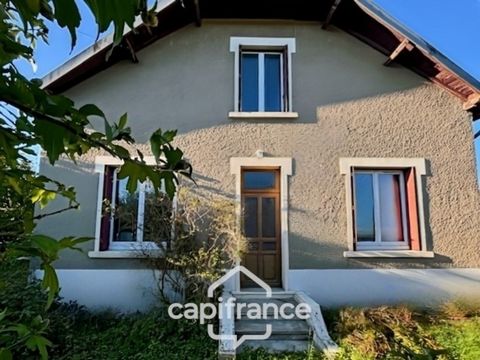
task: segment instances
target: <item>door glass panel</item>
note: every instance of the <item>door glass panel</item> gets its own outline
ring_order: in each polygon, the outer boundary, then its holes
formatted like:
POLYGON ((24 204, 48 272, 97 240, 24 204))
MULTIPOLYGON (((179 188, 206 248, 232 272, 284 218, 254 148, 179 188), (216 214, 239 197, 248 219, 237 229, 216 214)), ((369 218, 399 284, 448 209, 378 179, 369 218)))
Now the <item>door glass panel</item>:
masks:
POLYGON ((274 198, 268 198, 264 197, 262 200, 262 237, 275 237, 276 217, 275 207, 275 203, 276 199, 274 198))
POLYGON ((258 190, 271 188, 275 188, 275 175, 276 175, 274 171, 244 171, 243 174, 244 189, 258 190))
POLYGON ((123 179, 117 180, 116 186, 114 220, 114 226, 113 241, 128 242, 136 241, 137 224, 138 214, 138 192, 131 194, 126 187, 128 181, 128 177, 123 179))
POLYGON ((281 111, 281 61, 280 54, 265 54, 264 59, 264 72, 265 70, 264 80, 265 96, 264 101, 265 111, 281 111))
POLYGON ((244 232, 246 237, 258 237, 258 220, 257 222, 258 214, 258 199, 255 197, 245 197, 244 204, 244 232))
POLYGON ((241 111, 258 111, 258 97, 259 93, 258 84, 258 54, 253 54, 243 53, 241 56, 241 85, 240 83, 241 91, 241 111))
POLYGON ((268 241, 270 242, 263 242, 262 247, 263 250, 271 251, 276 250, 276 242, 272 242, 268 241))
POLYGON ((248 241, 248 250, 251 251, 257 251, 259 247, 257 241, 248 241))
POLYGON ((400 189, 400 174, 380 174, 379 179, 380 215, 381 221, 380 220, 381 227, 381 242, 396 242, 404 240, 402 222, 401 196, 400 189))
POLYGON ((355 217, 357 241, 375 241, 374 207, 373 178, 372 174, 355 174, 354 177, 355 205, 355 217))

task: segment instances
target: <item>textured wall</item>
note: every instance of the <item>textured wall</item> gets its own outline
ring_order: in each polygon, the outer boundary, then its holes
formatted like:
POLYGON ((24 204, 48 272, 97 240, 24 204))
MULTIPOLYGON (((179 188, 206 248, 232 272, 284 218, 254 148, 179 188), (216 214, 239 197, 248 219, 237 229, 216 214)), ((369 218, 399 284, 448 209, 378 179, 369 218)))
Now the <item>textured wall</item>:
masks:
MULTIPOLYGON (((479 267, 480 195, 476 186, 470 116, 462 110, 458 100, 407 70, 397 66, 383 67, 384 56, 350 36, 334 28, 324 32, 317 23, 234 22, 206 21, 201 28, 187 27, 155 43, 139 53, 140 64, 120 63, 71 89, 68 94, 80 104, 95 102, 113 118, 128 110, 135 137, 144 142, 155 128, 179 128, 178 143, 193 164, 200 190, 234 196, 234 178, 230 175, 229 158, 252 156, 261 148, 267 156, 292 157, 294 161, 294 173, 289 182, 290 267, 294 269, 311 268, 432 267, 479 267), (427 159, 429 173, 424 179, 427 234, 429 247, 436 253, 435 259, 402 260, 345 259, 342 255, 347 246, 344 178, 339 173, 339 157, 422 157, 427 159), (286 121, 241 121, 228 119, 227 113, 233 110, 233 54, 228 51, 230 36, 284 36, 296 38, 297 52, 293 56, 293 109, 299 112, 299 119, 286 121)), ((54 169, 43 167, 48 174, 63 177, 78 188, 82 210, 43 221, 38 230, 58 236, 70 234, 93 235, 97 187, 97 180, 91 164, 95 154, 90 154, 74 175, 65 163, 54 169)), ((121 268, 127 264, 121 260, 93 260, 81 255, 68 254, 58 265, 67 268, 96 267, 121 268)), ((90 242, 85 248, 94 248, 90 242)))

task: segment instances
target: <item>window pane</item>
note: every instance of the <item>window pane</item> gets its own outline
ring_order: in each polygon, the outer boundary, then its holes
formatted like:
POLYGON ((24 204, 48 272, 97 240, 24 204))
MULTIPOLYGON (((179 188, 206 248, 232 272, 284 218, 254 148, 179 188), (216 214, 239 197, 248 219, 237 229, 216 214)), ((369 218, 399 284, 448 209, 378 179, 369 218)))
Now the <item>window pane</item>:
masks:
POLYGON ((277 250, 276 249, 276 242, 272 241, 267 241, 269 242, 263 242, 262 246, 262 250, 271 251, 277 250))
POLYGON ((243 185, 245 189, 266 189, 275 187, 275 172, 271 171, 244 171, 243 174, 243 180, 244 184, 243 185))
POLYGON ((258 54, 241 54, 241 84, 240 86, 241 90, 241 111, 258 111, 258 75, 258 54))
POLYGON ((357 241, 375 241, 374 207, 373 182, 373 176, 370 174, 355 174, 354 177, 355 205, 355 211, 356 219, 355 217, 357 241))
POLYGON ((381 242, 391 242, 402 241, 404 240, 402 224, 401 193, 400 195, 400 174, 379 174, 380 215, 381 221, 381 242))
POLYGON ((257 220, 258 218, 258 201, 256 197, 246 197, 244 203, 244 232, 246 237, 258 237, 258 224, 257 220))
POLYGON ((275 204, 276 198, 262 198, 262 237, 275 237, 276 217, 275 204))
POLYGON ((264 83, 265 91, 265 98, 264 102, 265 106, 265 111, 282 111, 281 102, 281 67, 280 54, 265 54, 265 62, 264 60, 265 67, 264 71, 265 73, 264 83))
POLYGON ((170 240, 172 228, 172 203, 166 194, 162 193, 156 194, 153 188, 150 184, 146 184, 145 189, 145 203, 143 227, 143 241, 152 241, 157 243, 170 240))
POLYGON ((138 212, 138 191, 131 195, 126 188, 128 178, 117 180, 114 218, 113 241, 136 241, 137 222, 138 212))

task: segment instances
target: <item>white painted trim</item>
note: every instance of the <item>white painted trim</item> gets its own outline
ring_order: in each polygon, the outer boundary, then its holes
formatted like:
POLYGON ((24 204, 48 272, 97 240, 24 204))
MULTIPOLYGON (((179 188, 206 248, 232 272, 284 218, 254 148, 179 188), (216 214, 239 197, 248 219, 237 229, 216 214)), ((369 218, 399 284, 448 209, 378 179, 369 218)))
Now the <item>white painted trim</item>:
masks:
POLYGON ((423 158, 362 158, 360 157, 356 158, 339 158, 340 168, 340 174, 350 174, 352 167, 361 168, 366 168, 370 169, 374 168, 393 169, 406 168, 410 168, 415 167, 417 173, 421 175, 426 175, 426 160, 423 158))
POLYGON ((233 111, 228 113, 229 118, 234 119, 273 119, 271 120, 280 119, 297 119, 300 115, 296 112, 241 112, 233 111))
MULTIPOLYGON (((95 159, 95 172, 100 173, 98 172, 103 172, 105 165, 115 166, 119 166, 123 165, 123 160, 120 159, 112 156, 96 156, 95 159)), ((154 156, 145 156, 144 159, 145 163, 150 166, 154 166, 158 164, 157 163, 154 156)))
MULTIPOLYGON (((288 276, 289 265, 288 214, 289 203, 288 202, 288 176, 292 176, 293 162, 292 158, 258 157, 249 157, 235 158, 230 158, 230 170, 232 175, 235 175, 235 187, 236 191, 235 198, 237 216, 240 224, 241 206, 241 171, 243 167, 280 167, 280 200, 281 222, 281 256, 282 278, 282 283, 283 289, 287 291, 289 289, 288 276)), ((234 291, 240 291, 240 277, 238 273, 235 280, 235 287, 234 291)), ((237 263, 240 264, 240 259, 237 263)))
POLYGON ((259 53, 258 56, 258 110, 261 111, 265 111, 265 63, 264 65, 265 58, 264 53, 259 53))
POLYGON ((379 305, 412 303, 416 305, 434 306, 454 299, 471 300, 478 300, 480 296, 480 268, 412 269, 378 269, 306 269, 290 270, 288 274, 291 290, 303 291, 316 301, 321 306, 335 307, 354 306, 374 306, 379 305))
POLYGON ((234 112, 240 112, 240 107, 239 100, 240 94, 239 86, 240 46, 262 47, 268 50, 268 47, 287 47, 288 97, 288 108, 283 109, 285 112, 292 111, 293 107, 292 102, 292 54, 296 52, 296 42, 295 38, 268 37, 230 37, 230 52, 234 52, 234 112))
MULTIPOLYGON (((426 160, 423 158, 339 158, 340 173, 345 175, 346 203, 347 219, 347 235, 348 251, 353 253, 354 249, 353 220, 352 207, 353 200, 352 195, 352 168, 358 168, 373 169, 377 168, 386 169, 402 169, 415 168, 417 200, 418 206, 418 212, 421 246, 421 250, 416 253, 427 252, 426 235, 425 216, 423 194, 424 185, 422 176, 426 175, 426 160)), ((428 255, 422 256, 417 257, 429 257, 428 255)))
POLYGON ((358 251, 345 251, 343 254, 344 257, 351 258, 434 258, 434 252, 430 251, 423 251, 401 250, 378 250, 366 251, 360 250, 358 251))
POLYGON ((324 352, 328 359, 333 359, 335 355, 339 350, 338 346, 331 338, 328 332, 325 321, 324 321, 319 304, 302 291, 296 291, 294 297, 298 304, 302 303, 307 304, 311 310, 310 316, 306 320, 313 332, 313 341, 316 347, 324 352))
POLYGON ((160 249, 140 249, 136 250, 118 250, 96 251, 91 251, 87 253, 90 258, 108 258, 112 259, 125 258, 137 258, 142 259, 140 258, 158 257, 163 256, 164 252, 160 249))

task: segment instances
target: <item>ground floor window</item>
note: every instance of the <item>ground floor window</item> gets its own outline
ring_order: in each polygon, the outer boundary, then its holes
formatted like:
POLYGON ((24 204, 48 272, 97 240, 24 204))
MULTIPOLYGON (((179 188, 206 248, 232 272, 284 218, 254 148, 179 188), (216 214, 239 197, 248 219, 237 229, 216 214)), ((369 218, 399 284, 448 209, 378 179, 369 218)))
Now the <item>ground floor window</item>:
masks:
POLYGON ((354 200, 354 205, 356 246, 358 250, 373 250, 385 248, 409 250, 408 236, 407 205, 404 171, 396 170, 354 170, 353 178, 354 200))
POLYGON ((346 175, 348 237, 349 251, 420 251, 425 250, 425 237, 423 203, 421 175, 425 175, 425 159, 381 158, 342 158, 340 162, 341 172, 346 175))
POLYGON ((101 195, 98 206, 101 213, 97 215, 100 229, 98 237, 100 251, 113 250, 130 250, 156 247, 160 244, 168 243, 172 234, 173 218, 173 204, 164 192, 155 192, 151 183, 147 182, 138 184, 135 193, 130 193, 127 189, 128 178, 118 178, 119 165, 104 165, 101 182, 101 195))

